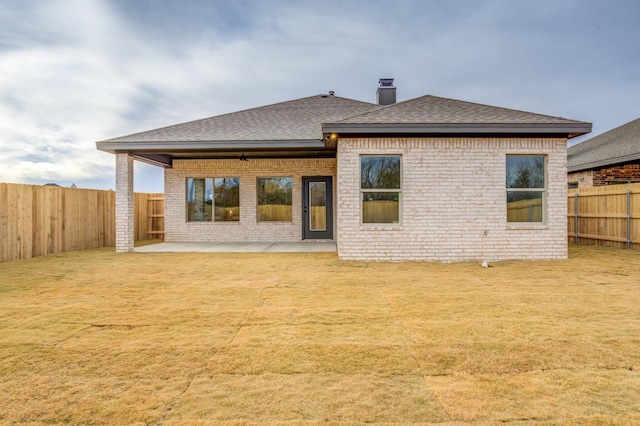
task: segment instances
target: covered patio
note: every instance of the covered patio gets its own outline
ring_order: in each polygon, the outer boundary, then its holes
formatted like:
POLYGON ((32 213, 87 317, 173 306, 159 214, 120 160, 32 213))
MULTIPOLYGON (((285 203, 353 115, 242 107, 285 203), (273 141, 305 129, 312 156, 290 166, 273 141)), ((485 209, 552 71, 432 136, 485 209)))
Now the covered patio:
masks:
POLYGON ((258 252, 279 253, 329 252, 337 252, 336 242, 262 242, 240 243, 191 243, 163 242, 134 248, 134 252, 147 253, 172 252, 201 252, 224 253, 254 253, 258 252))

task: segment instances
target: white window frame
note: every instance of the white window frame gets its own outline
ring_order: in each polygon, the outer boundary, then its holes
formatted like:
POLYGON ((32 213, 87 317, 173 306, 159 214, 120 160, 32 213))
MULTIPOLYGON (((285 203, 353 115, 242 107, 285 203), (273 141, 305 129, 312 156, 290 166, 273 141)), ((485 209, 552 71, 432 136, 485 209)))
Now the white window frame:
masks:
POLYGON ((548 158, 546 154, 532 153, 512 153, 506 155, 505 160, 505 219, 508 226, 539 226, 547 224, 547 204, 548 182, 548 158), (542 157, 544 170, 544 186, 541 188, 511 188, 507 187, 507 175, 506 177, 507 166, 506 157, 542 157), (540 221, 528 222, 530 221, 510 222, 508 219, 508 212, 507 208, 508 204, 508 192, 537 192, 542 193, 541 202, 541 210, 542 216, 540 221))

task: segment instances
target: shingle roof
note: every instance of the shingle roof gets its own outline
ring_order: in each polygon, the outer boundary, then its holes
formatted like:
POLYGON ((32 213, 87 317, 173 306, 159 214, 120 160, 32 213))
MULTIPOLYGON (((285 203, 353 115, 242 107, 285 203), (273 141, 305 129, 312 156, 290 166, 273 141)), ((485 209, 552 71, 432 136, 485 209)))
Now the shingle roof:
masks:
POLYGON ((380 108, 341 120, 339 123, 368 124, 500 124, 559 124, 584 123, 579 121, 504 108, 427 95, 380 108))
POLYGON ((577 144, 568 148, 568 171, 572 172, 616 164, 640 159, 640 118, 577 144))
POLYGON ((323 136, 321 122, 334 121, 375 109, 378 105, 331 95, 317 95, 304 98, 212 117, 115 138, 104 142, 157 142, 170 141, 174 142, 199 141, 259 141, 282 140, 321 140, 323 136))
POLYGON ((486 135, 490 134, 561 135, 572 137, 591 131, 590 123, 432 96, 425 96, 386 106, 339 97, 330 94, 313 96, 198 120, 98 142, 97 149, 111 153, 126 152, 143 161, 170 167, 175 158, 231 158, 239 152, 249 152, 256 157, 287 158, 291 157, 318 158, 335 156, 336 145, 334 139, 323 137, 329 133, 344 136, 361 134, 374 135, 486 135))

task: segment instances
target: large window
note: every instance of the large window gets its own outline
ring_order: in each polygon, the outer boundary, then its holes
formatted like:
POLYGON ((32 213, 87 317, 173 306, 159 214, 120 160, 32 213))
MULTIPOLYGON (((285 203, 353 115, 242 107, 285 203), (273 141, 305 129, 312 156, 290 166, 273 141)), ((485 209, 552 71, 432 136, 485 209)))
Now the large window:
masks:
POLYGON ((239 178, 187 178, 187 221, 239 221, 239 178))
POLYGON ((401 156, 360 156, 360 164, 362 215, 362 223, 399 223, 400 217, 401 182, 401 156))
POLYGON ((507 205, 507 222, 540 223, 544 221, 546 176, 545 171, 545 156, 541 155, 508 155, 506 158, 506 183, 507 205))
POLYGON ((272 177, 268 178, 258 178, 257 183, 257 221, 275 221, 288 222, 292 221, 292 178, 288 177, 272 177))

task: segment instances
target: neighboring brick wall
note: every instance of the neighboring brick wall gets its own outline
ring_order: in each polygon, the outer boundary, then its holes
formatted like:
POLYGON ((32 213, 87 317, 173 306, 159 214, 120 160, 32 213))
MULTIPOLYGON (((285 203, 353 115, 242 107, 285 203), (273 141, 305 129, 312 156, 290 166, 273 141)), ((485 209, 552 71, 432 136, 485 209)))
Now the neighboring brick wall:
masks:
POLYGON ((335 205, 336 159, 288 159, 239 161, 237 158, 228 160, 174 160, 173 168, 165 170, 165 242, 291 242, 302 241, 301 207, 302 203, 302 176, 333 176, 334 207, 335 205), (186 222, 186 178, 214 178, 217 177, 240 177, 240 222, 186 222), (256 189, 258 177, 293 177, 292 195, 293 213, 292 222, 257 222, 256 217, 257 209, 256 205, 257 199, 256 189))
POLYGON ((604 186, 612 184, 629 183, 633 183, 640 182, 640 164, 626 164, 605 168, 598 170, 593 170, 571 173, 568 176, 568 182, 578 182, 578 188, 604 186))
POLYGON ((611 184, 628 183, 640 182, 640 164, 627 164, 606 168, 604 168, 594 172, 594 179, 593 186, 602 186, 611 184))
POLYGON ((441 261, 527 259, 563 259, 567 257, 566 220, 567 156, 565 139, 421 138, 353 138, 338 140, 337 217, 338 252, 340 259, 379 261, 424 260, 441 261), (401 223, 396 225, 362 225, 360 219, 359 154, 394 154, 402 156, 402 192, 401 223), (547 156, 547 222, 533 227, 506 223, 506 207, 505 172, 507 154, 543 154, 547 156))

